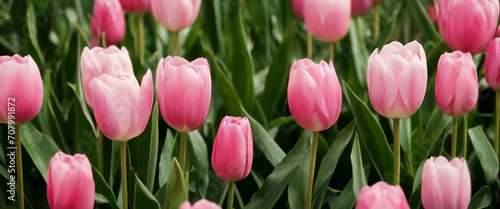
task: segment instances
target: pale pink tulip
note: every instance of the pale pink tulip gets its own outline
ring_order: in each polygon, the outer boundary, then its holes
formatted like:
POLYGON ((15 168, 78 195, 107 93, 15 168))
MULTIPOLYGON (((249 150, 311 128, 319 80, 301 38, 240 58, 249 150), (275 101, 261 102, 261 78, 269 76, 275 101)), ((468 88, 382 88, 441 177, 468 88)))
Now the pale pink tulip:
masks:
POLYGON ((308 59, 303 59, 294 62, 291 67, 288 86, 288 101, 290 110, 292 115, 298 124, 304 128, 311 131, 319 131, 326 130, 336 122, 339 116, 342 104, 342 91, 334 68, 331 62, 328 65, 324 60, 317 64, 308 59))
POLYGON ((422 103, 425 95, 427 80, 427 69, 425 52, 420 44, 416 41, 410 42, 404 46, 400 43, 395 41, 384 46, 380 52, 376 48, 369 58, 367 76, 367 82, 370 100, 374 109, 380 114, 388 118, 406 118, 415 113, 422 103))
POLYGON ((499 0, 437 0, 437 22, 440 33, 444 41, 451 49, 474 54, 484 51, 494 36, 499 17, 499 0))
POLYGON ((495 38, 490 44, 489 46, 486 54, 484 70, 485 78, 489 86, 496 90, 500 90, 500 38, 495 38))
POLYGON ((213 147, 212 158, 212 164, 214 171, 218 177, 227 182, 232 182, 240 180, 246 177, 250 172, 252 166, 253 154, 253 141, 250 123, 246 117, 241 118, 237 117, 226 116, 222 120, 217 133, 213 147))
POLYGON ((201 0, 151 0, 151 6, 152 12, 154 16, 160 24, 170 31, 176 32, 186 28, 190 26, 194 23, 197 18, 201 4, 201 0))
POLYGON ((180 209, 220 209, 222 208, 218 205, 214 203, 204 199, 200 199, 202 200, 198 200, 195 204, 191 205, 189 201, 185 201, 179 208, 180 209))
POLYGON ((125 33, 125 16, 121 6, 118 0, 94 0, 93 17, 92 15, 91 25, 92 33, 95 41, 93 42, 97 43, 97 39, 104 33, 107 46, 108 45, 116 45, 124 39, 125 33))
POLYGON ((58 152, 52 158, 49 165, 47 180, 47 199, 51 209, 91 209, 94 207, 95 189, 95 185, 93 177, 91 164, 86 156, 82 154, 76 154, 73 156, 58 152))
POLYGON ((39 112, 43 102, 43 86, 38 66, 37 65, 30 55, 23 57, 17 55, 11 56, 0 56, 0 109, 0 123, 6 123, 10 120, 17 124, 21 124, 31 121, 39 112))
POLYGON ((362 16, 368 13, 372 6, 373 1, 371 0, 351 0, 351 15, 354 17, 358 16, 362 16))
POLYGON ((404 193, 399 185, 393 186, 386 183, 387 182, 380 181, 370 187, 366 185, 361 190, 357 198, 356 209, 410 209, 404 193))
POLYGON ((446 53, 441 56, 438 63, 435 88, 435 96, 437 104, 442 111, 451 116, 456 117, 466 114, 474 108, 477 102, 478 96, 478 81, 476 69, 470 53, 463 53, 460 51, 455 51, 452 53, 446 53))
POLYGON ((332 43, 341 39, 348 33, 351 16, 351 1, 347 0, 305 0, 303 13, 306 26, 311 33, 318 38, 324 41, 332 43))
POLYGON ((429 209, 441 209, 445 208, 450 209, 465 209, 468 207, 471 197, 471 180, 467 163, 463 158, 454 158, 449 162, 445 157, 440 156, 436 158, 432 157, 425 162, 422 173, 421 197, 424 208, 429 209))
POLYGON ((120 0, 120 3, 124 11, 131 12, 140 13, 147 12, 151 10, 150 1, 152 0, 120 0))
POLYGON ((297 19, 302 20, 304 19, 303 11, 304 1, 306 0, 291 0, 292 6, 292 10, 294 14, 297 19))
POLYGON ((210 68, 207 60, 203 58, 199 58, 190 63, 190 62, 180 57, 168 57, 161 59, 158 65, 156 81, 158 102, 161 113, 166 123, 178 131, 183 132, 188 132, 196 129, 200 127, 206 119, 210 105, 212 82, 211 84, 210 68))

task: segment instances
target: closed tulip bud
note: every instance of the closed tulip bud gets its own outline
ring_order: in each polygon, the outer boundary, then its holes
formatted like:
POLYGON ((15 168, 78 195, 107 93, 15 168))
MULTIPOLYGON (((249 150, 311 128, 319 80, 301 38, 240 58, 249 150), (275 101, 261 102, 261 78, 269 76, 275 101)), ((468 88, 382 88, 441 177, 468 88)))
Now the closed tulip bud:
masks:
POLYGON ((475 66, 472 57, 470 53, 463 53, 459 51, 455 51, 452 53, 446 53, 441 56, 438 63, 435 88, 435 96, 437 104, 442 111, 451 116, 456 117, 464 115, 471 111, 476 105, 478 97, 478 80, 475 66))
POLYGON ((354 17, 358 16, 362 16, 368 13, 372 6, 373 1, 371 0, 351 0, 351 15, 354 17))
POLYGON ((490 44, 489 46, 486 54, 484 70, 485 78, 487 82, 490 87, 496 90, 500 90, 500 38, 495 38, 490 44))
POLYGON ((222 120, 217 133, 213 147, 212 158, 212 164, 214 171, 218 177, 227 182, 234 182, 245 178, 250 172, 252 166, 253 154, 253 142, 252 133, 249 121, 246 117, 241 118, 237 117, 226 116, 222 120))
POLYGON ((299 125, 306 129, 314 132, 326 130, 336 122, 339 116, 342 104, 342 91, 334 68, 331 62, 328 65, 324 60, 317 64, 308 59, 303 59, 294 62, 291 67, 288 86, 288 101, 290 110, 293 117, 299 125))
POLYGON ((95 189, 95 185, 93 177, 91 164, 86 156, 82 154, 76 154, 73 156, 58 152, 52 158, 49 165, 47 180, 47 197, 49 205, 51 209, 91 209, 94 207, 95 189))
POLYGON ((318 0, 314 1, 310 0, 305 0, 303 14, 304 12, 304 18, 307 29, 315 36, 323 41, 333 43, 343 38, 347 34, 349 27, 351 16, 351 1, 347 0, 318 0))
POLYGON ((150 11, 151 7, 150 6, 150 1, 152 0, 120 0, 120 3, 123 9, 124 10, 128 12, 141 13, 150 11))
POLYGON ((466 160, 462 158, 454 158, 449 162, 445 157, 440 156, 436 158, 432 157, 425 162, 422 173, 421 197, 424 208, 429 209, 441 209, 445 208, 450 209, 465 209, 468 207, 471 197, 471 180, 466 160))
POLYGON ((154 93, 154 89, 151 71, 149 69, 143 78, 140 86, 133 74, 125 73, 121 71, 115 71, 110 74, 103 74, 97 78, 92 79, 90 89, 92 96, 94 114, 98 125, 104 135, 111 139, 119 141, 126 141, 139 135, 143 132, 148 122, 151 111, 154 93))
POLYGON ((304 3, 305 0, 291 0, 292 6, 292 10, 294 14, 297 19, 302 20, 304 19, 303 11, 303 7, 304 3))
POLYGON ((381 181, 371 186, 364 186, 361 190, 357 198, 356 209, 410 209, 404 193, 399 185, 393 186, 386 183, 386 182, 381 181))
POLYGON ((0 76, 1 80, 0 85, 0 123, 9 123, 9 120, 15 122, 15 124, 21 124, 31 121, 39 112, 43 102, 43 87, 39 69, 33 59, 29 56, 22 57, 17 54, 13 56, 0 56, 0 76))
POLYGON ((168 57, 161 59, 158 65, 156 81, 159 106, 162 116, 166 123, 175 129, 180 132, 188 132, 199 128, 206 119, 210 105, 211 93, 211 83, 210 68, 207 60, 203 58, 199 58, 190 63, 190 62, 180 57, 168 57))
POLYGON ((85 47, 82 53, 81 58, 81 73, 83 89, 85 94, 85 98, 89 106, 93 108, 92 93, 90 90, 91 82, 94 78, 96 78, 104 74, 111 74, 115 71, 121 71, 130 74, 134 74, 133 69, 132 63, 130 59, 128 51, 123 46, 120 50, 115 46, 111 46, 107 48, 95 47, 91 49, 85 47))
POLYGON ((171 31, 177 32, 190 26, 194 23, 198 15, 201 3, 201 0, 151 0, 151 6, 152 12, 157 21, 167 29, 171 31))
POLYGON ((91 22, 91 26, 92 32, 94 39, 98 38, 103 34, 105 35, 106 45, 116 45, 124 39, 125 33, 125 16, 121 6, 118 0, 95 0, 94 3, 93 14, 91 22))
POLYGON ((185 201, 184 203, 180 205, 179 209, 220 209, 222 208, 218 205, 214 203, 204 199, 200 199, 202 200, 198 200, 195 204, 191 205, 189 201, 185 201))
POLYGON ((388 118, 406 118, 415 113, 422 103, 425 95, 427 80, 427 69, 425 52, 420 44, 416 41, 410 42, 404 46, 400 43, 395 41, 385 45, 379 53, 377 48, 369 57, 367 75, 367 82, 370 100, 373 107, 378 113, 388 118))
POLYGON ((444 41, 451 49, 474 54, 484 51, 493 37, 495 32, 499 17, 499 0, 437 0, 437 20, 439 31, 444 41))

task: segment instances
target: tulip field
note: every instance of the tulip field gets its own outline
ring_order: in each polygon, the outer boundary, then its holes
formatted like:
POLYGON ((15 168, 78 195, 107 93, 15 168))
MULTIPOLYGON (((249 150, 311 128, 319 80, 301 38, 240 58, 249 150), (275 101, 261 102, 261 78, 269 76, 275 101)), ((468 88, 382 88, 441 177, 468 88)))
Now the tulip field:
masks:
POLYGON ((319 209, 323 208, 358 209, 455 209, 500 208, 500 12, 500 1, 496 0, 84 0, 1 0, 0 10, 0 209, 192 209, 319 209))

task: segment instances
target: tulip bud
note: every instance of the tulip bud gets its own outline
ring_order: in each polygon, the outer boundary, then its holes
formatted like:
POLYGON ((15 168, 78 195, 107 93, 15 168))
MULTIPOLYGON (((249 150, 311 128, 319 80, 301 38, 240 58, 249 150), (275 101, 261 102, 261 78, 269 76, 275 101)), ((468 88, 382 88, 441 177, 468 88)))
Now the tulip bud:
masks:
POLYGON ((186 28, 192 25, 195 21, 198 15, 201 3, 201 0, 151 0, 151 6, 152 12, 154 16, 160 24, 170 31, 176 32, 186 28))
POLYGON ((495 38, 489 45, 486 55, 484 69, 485 78, 489 86, 496 90, 500 90, 500 38, 495 38))
POLYGON ((315 1, 309 0, 304 1, 304 8, 303 13, 306 26, 311 33, 318 38, 324 41, 332 43, 341 39, 348 33, 351 16, 351 1, 347 0, 317 0, 315 1))
POLYGON ((91 22, 91 26, 92 32, 94 39, 100 38, 100 35, 104 33, 107 46, 108 45, 115 45, 123 40, 125 35, 125 16, 121 6, 118 0, 95 0, 94 3, 93 14, 91 22))
POLYGON ((186 201, 182 204, 181 205, 179 209, 220 209, 222 208, 218 205, 214 203, 204 199, 200 199, 202 200, 198 200, 195 204, 191 205, 189 201, 186 201))
POLYGON ((478 80, 475 66, 470 53, 463 53, 459 51, 455 51, 452 53, 446 53, 441 56, 438 63, 435 88, 435 96, 437 104, 442 111, 451 116, 456 117, 464 115, 471 111, 476 105, 478 97, 478 80))
POLYGON ((404 46, 400 43, 395 41, 384 46, 380 52, 376 48, 369 58, 367 76, 367 82, 370 100, 374 109, 380 114, 388 118, 406 118, 415 113, 422 103, 425 95, 427 80, 427 69, 425 52, 422 47, 417 41, 412 41, 404 46))
POLYGON ((305 0, 291 0, 292 6, 292 10, 294 14, 297 19, 302 20, 304 19, 303 11, 303 7, 304 3, 305 0))
POLYGON ((361 190, 357 198, 356 209, 410 209, 404 193, 399 185, 393 186, 386 183, 387 182, 380 181, 370 187, 366 185, 361 190))
POLYGON ((351 15, 354 17, 358 16, 362 16, 368 13, 372 6, 373 1, 371 0, 351 0, 351 15))
POLYGON ((331 62, 328 65, 324 60, 317 64, 308 59, 303 59, 294 62, 291 67, 289 78, 288 91, 288 101, 290 110, 292 115, 298 124, 304 128, 311 131, 322 131, 327 129, 335 123, 339 116, 342 104, 342 91, 334 68, 331 62))
POLYGON ((124 10, 130 12, 141 13, 150 11, 151 7, 150 6, 150 1, 152 0, 120 0, 120 3, 123 9, 124 10))
POLYGON ((49 205, 51 209, 65 209, 69 208, 74 209, 91 209, 94 207, 95 189, 95 185, 93 177, 91 164, 86 156, 82 154, 76 154, 73 156, 58 152, 52 158, 49 165, 47 180, 47 197, 49 205))
POLYGON ((196 129, 200 127, 206 119, 210 105, 211 93, 211 83, 210 68, 207 60, 203 58, 199 58, 190 63, 186 60, 180 57, 168 57, 160 60, 157 69, 157 93, 160 111, 166 123, 175 129, 180 132, 188 132, 196 129))
POLYGON ((252 133, 249 121, 246 117, 241 118, 237 117, 226 116, 222 120, 217 133, 213 147, 212 158, 212 164, 214 171, 218 177, 227 182, 232 182, 240 180, 246 177, 250 173, 253 157, 253 142, 252 133))
POLYGON ((437 14, 435 5, 430 4, 428 7, 427 11, 430 19, 434 22, 437 22, 437 14))
POLYGON ((421 197, 424 208, 429 209, 441 209, 445 208, 456 209, 465 209, 468 207, 471 197, 471 180, 467 163, 463 158, 454 158, 449 162, 445 157, 440 156, 436 158, 432 157, 425 162, 422 173, 421 197))
POLYGON ((437 0, 437 22, 440 33, 444 41, 451 49, 474 54, 485 51, 495 32, 499 17, 499 0, 437 0))
POLYGON ((1 80, 0 85, 0 123, 8 123, 9 120, 13 121, 17 124, 21 124, 31 121, 39 112, 43 102, 43 86, 39 70, 34 60, 29 56, 22 57, 17 54, 13 56, 0 56, 0 76, 1 80))

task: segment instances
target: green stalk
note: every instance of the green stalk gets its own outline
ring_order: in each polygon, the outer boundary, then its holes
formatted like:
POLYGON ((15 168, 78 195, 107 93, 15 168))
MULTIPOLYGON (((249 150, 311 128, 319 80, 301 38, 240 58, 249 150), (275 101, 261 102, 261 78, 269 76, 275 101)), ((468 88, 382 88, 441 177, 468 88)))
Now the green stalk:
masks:
POLYGON ((180 165, 183 173, 184 175, 185 168, 186 150, 187 136, 187 132, 181 132, 181 137, 180 154, 180 165))
POLYGON ((379 36, 380 30, 380 23, 379 4, 381 3, 375 2, 373 8, 373 14, 374 32, 374 40, 377 40, 379 36))
POLYGON ((98 171, 102 174, 104 173, 103 162, 103 135, 99 129, 97 129, 97 134, 98 134, 96 142, 96 146, 98 154, 97 153, 98 161, 98 171))
POLYGON ((496 93, 496 101, 497 99, 496 105, 495 124, 495 145, 494 143, 495 152, 497 155, 497 157, 500 157, 500 117, 500 90, 497 90, 496 93))
POLYGON ((24 198, 23 179, 22 158, 22 152, 21 154, 22 148, 21 150, 22 147, 20 135, 20 127, 19 123, 14 125, 15 133, 16 154, 17 181, 18 185, 19 205, 18 203, 19 209, 24 209, 24 198))
POLYGON ((311 208, 312 198, 312 193, 314 174, 315 168, 316 154, 317 150, 318 132, 313 132, 312 138, 311 155, 309 172, 308 183, 307 192, 306 194, 305 209, 309 209, 311 208))
POLYGON ((464 136, 463 153, 463 158, 466 159, 467 155, 467 147, 468 139, 468 135, 467 128, 468 130, 467 118, 467 114, 465 114, 463 118, 464 127, 463 132, 464 136))
POLYGON ((456 156, 457 137, 458 129, 458 119, 459 118, 455 117, 453 119, 453 128, 452 141, 452 145, 451 158, 455 158, 456 156))
POLYGON ((122 141, 121 143, 120 141, 120 147, 121 165, 121 169, 122 189, 122 197, 123 209, 127 209, 128 205, 127 198, 127 174, 126 169, 127 171, 126 164, 126 141, 122 141))
POLYGON ((312 59, 312 35, 308 29, 306 33, 307 35, 307 57, 308 59, 312 59))
POLYGON ((179 36, 179 32, 173 32, 173 56, 181 56, 181 52, 179 36))
POLYGON ((228 197, 228 207, 226 208, 231 209, 233 208, 234 191, 234 182, 229 182, 228 197))
POLYGON ((329 59, 333 64, 334 62, 334 43, 328 43, 328 49, 329 59))
POLYGON ((137 18, 137 22, 138 40, 138 48, 139 58, 142 65, 144 65, 144 23, 143 25, 144 14, 139 14, 137 18))
POLYGON ((393 118, 394 128, 394 185, 399 185, 400 175, 400 119, 396 118, 394 120, 393 118))

